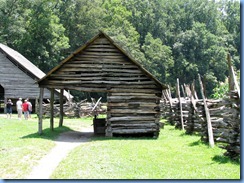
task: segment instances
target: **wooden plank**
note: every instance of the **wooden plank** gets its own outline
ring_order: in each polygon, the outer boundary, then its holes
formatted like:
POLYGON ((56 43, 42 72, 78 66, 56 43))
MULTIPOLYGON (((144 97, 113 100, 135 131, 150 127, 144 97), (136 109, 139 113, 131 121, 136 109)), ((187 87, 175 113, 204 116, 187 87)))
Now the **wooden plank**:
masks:
MULTIPOLYGON (((139 93, 153 93, 157 94, 157 93, 161 94, 161 90, 156 89, 158 88, 153 89, 147 88, 143 89, 143 90, 138 88, 134 88, 128 89, 128 86, 124 88, 119 86, 116 86, 108 88, 106 86, 96 87, 88 87, 78 86, 70 85, 68 88, 71 90, 75 90, 87 92, 134 92, 132 91, 139 93)), ((45 88, 46 87, 59 89, 63 88, 67 88, 67 86, 68 85, 47 85, 44 83, 41 85, 40 86, 45 88)))
POLYGON ((83 51, 82 55, 98 56, 102 57, 106 56, 105 57, 109 56, 110 58, 110 56, 115 57, 113 56, 118 57, 116 56, 121 57, 121 56, 124 57, 124 55, 122 53, 118 52, 95 52, 84 50, 86 51, 83 51))
POLYGON ((211 120, 209 112, 206 101, 204 94, 203 87, 200 75, 199 73, 198 76, 200 85, 200 89, 202 96, 203 99, 205 112, 206 116, 208 129, 208 133, 209 143, 210 147, 214 147, 214 140, 212 127, 211 120))
POLYGON ((155 96, 148 96, 138 95, 136 96, 108 96, 107 99, 112 101, 117 100, 121 100, 119 99, 124 100, 137 99, 141 100, 140 99, 150 100, 151 99, 155 100, 153 99, 158 99, 158 100, 161 98, 154 95, 155 96))
POLYGON ((92 44, 87 47, 88 48, 90 49, 91 48, 106 48, 115 49, 115 46, 114 46, 110 44, 92 44))
POLYGON ((103 68, 110 69, 108 68, 115 69, 137 69, 139 68, 135 65, 131 65, 115 64, 108 64, 102 63, 104 64, 87 63, 81 63, 83 64, 77 63, 70 64, 72 63, 65 65, 66 68, 86 68, 88 69, 93 68, 97 68, 101 69, 103 68))
POLYGON ((60 89, 60 112, 59 116, 60 114, 59 119, 59 127, 63 126, 63 97, 64 89, 60 89))
POLYGON ((144 78, 140 77, 118 77, 112 76, 114 77, 108 76, 93 76, 87 77, 79 76, 78 73, 76 77, 72 76, 67 75, 67 76, 62 75, 54 76, 50 76, 49 80, 58 80, 60 81, 65 80, 82 81, 80 80, 85 81, 101 80, 116 81, 131 81, 129 82, 133 81, 135 82, 146 81, 151 81, 151 80, 145 77, 144 78))
POLYGON ((125 58, 125 56, 121 54, 117 55, 102 55, 96 54, 98 55, 90 54, 89 54, 85 52, 83 53, 82 54, 82 58, 85 58, 83 57, 87 58, 91 58, 104 59, 119 59, 124 60, 125 58))
POLYGON ((100 80, 94 81, 95 80, 87 81, 61 81, 53 80, 49 80, 48 83, 51 84, 71 84, 69 85, 76 84, 103 84, 120 85, 139 85, 154 84, 154 82, 152 81, 134 81, 136 82, 130 81, 132 82, 124 81, 111 81, 107 80, 109 81, 104 80, 98 81, 100 80))
POLYGON ((39 114, 38 119, 39 117, 38 124, 38 134, 41 135, 42 133, 42 129, 43 115, 43 105, 42 104, 44 92, 44 88, 40 88, 39 101, 39 114))
POLYGON ((71 71, 78 72, 106 72, 110 73, 114 72, 119 73, 136 73, 143 74, 141 70, 135 69, 110 69, 104 68, 98 69, 100 68, 95 68, 87 70, 86 68, 61 68, 60 71, 65 72, 73 72, 71 71))
MULTIPOLYGON (((138 93, 130 92, 132 93, 126 92, 128 93, 111 93, 111 96, 139 96, 137 95, 141 96, 142 94, 143 93, 138 93)), ((155 96, 155 94, 153 93, 145 93, 147 94, 143 94, 143 96, 155 96)))
POLYGON ((83 51, 88 52, 97 52, 98 53, 103 52, 114 53, 118 53, 122 54, 119 50, 114 47, 100 47, 102 46, 98 47, 97 46, 95 47, 88 47, 83 51))
POLYGON ((54 88, 51 89, 50 102, 50 128, 52 132, 54 129, 54 88))
POLYGON ((146 133, 155 132, 159 130, 157 129, 150 128, 148 129, 113 129, 112 127, 112 133, 121 134, 127 134, 142 133, 146 133))
POLYGON ((111 124, 112 127, 157 127, 157 124, 155 123, 143 123, 145 124, 141 123, 132 123, 134 124, 128 123, 118 123, 114 124, 111 124))
POLYGON ((124 117, 112 117, 108 119, 108 120, 112 122, 115 121, 124 121, 122 120, 129 121, 135 120, 139 121, 150 120, 155 120, 155 117, 147 116, 126 116, 124 117))
POLYGON ((111 114, 112 113, 115 113, 120 114, 118 113, 125 114, 132 114, 130 113, 135 114, 154 114, 158 113, 158 112, 154 110, 145 109, 139 110, 141 109, 110 109, 111 114))
POLYGON ((182 130, 184 130, 184 124, 182 110, 182 104, 181 100, 180 91, 179 79, 177 77, 177 88, 176 86, 177 90, 177 93, 179 101, 180 113, 180 118, 182 130))

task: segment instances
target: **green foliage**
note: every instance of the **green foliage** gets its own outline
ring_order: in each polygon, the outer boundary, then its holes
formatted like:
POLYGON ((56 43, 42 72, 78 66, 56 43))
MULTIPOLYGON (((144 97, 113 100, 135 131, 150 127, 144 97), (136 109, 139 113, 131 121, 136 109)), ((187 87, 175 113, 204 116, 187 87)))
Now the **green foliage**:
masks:
POLYGON ((206 86, 208 95, 212 94, 215 87, 227 77, 227 71, 226 56, 228 51, 231 55, 235 70, 240 70, 240 55, 241 51, 240 36, 240 2, 233 0, 212 1, 206 0, 176 0, 172 1, 166 0, 156 0, 152 1, 146 0, 72 0, 68 1, 64 0, 46 0, 42 1, 34 0, 0 0, 0 42, 4 43, 20 52, 41 69, 46 72, 55 66, 72 52, 82 45, 101 30, 103 30, 114 39, 117 43, 161 81, 174 87, 176 78, 180 78, 180 82, 187 84, 197 79, 197 74, 206 75, 206 86))
POLYGON ((223 82, 217 85, 213 90, 214 93, 211 95, 211 97, 217 99, 224 98, 228 92, 229 90, 229 86, 227 80, 225 80, 227 81, 223 83, 223 82))

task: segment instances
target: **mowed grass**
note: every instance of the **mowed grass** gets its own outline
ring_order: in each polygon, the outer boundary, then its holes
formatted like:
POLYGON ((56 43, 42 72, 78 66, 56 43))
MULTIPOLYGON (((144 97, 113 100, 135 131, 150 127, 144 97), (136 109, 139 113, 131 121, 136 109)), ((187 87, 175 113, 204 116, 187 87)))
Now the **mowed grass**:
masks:
MULTIPOLYGON (((146 138, 123 138, 119 137, 113 138, 97 137, 93 137, 90 142, 83 143, 69 153, 67 157, 62 161, 54 172, 51 178, 56 179, 240 179, 240 163, 232 161, 223 156, 224 151, 216 146, 215 148, 209 148, 207 144, 201 143, 198 136, 185 135, 183 131, 175 130, 173 126, 166 125, 161 131, 158 139, 146 138)), ((0 116, 0 135, 1 139, 0 146, 0 177, 4 179, 21 179, 26 177, 41 158, 50 151, 55 144, 53 140, 62 132, 70 130, 80 130, 81 127, 89 127, 92 123, 91 118, 73 119, 64 119, 64 127, 60 128, 55 128, 54 132, 50 132, 49 125, 49 119, 45 119, 43 125, 44 133, 40 137, 37 132, 38 128, 38 122, 37 117, 27 121, 25 120, 19 121, 16 119, 7 119, 0 116)), ((55 119, 55 127, 58 127, 58 119, 55 119)))
MULTIPOLYGON (((15 113, 11 119, 6 119, 6 116, 2 115, 0 117, 0 165, 0 178, 5 179, 22 179, 26 177, 31 171, 34 166, 37 165, 39 159, 40 159, 50 151, 55 145, 54 139, 62 132, 70 130, 70 128, 66 127, 57 128, 58 126, 58 119, 55 119, 55 128, 53 132, 50 132, 49 124, 49 119, 44 119, 43 124, 43 134, 41 135, 37 134, 38 128, 38 119, 36 115, 32 115, 32 119, 26 120, 18 120, 15 113)), ((75 125, 80 124, 80 126, 88 124, 86 123, 81 123, 81 119, 75 119, 67 121, 67 125, 68 125, 74 128, 72 121, 77 121, 75 125)))
POLYGON ((184 131, 175 130, 173 126, 166 125, 164 130, 163 128, 158 139, 146 138, 93 138, 91 142, 81 145, 71 152, 68 156, 58 167, 53 174, 51 178, 58 179, 143 179, 240 179, 240 165, 238 162, 234 162, 222 155, 224 151, 216 146, 215 148, 211 148, 206 144, 202 143, 199 136, 195 136, 185 135, 184 131))

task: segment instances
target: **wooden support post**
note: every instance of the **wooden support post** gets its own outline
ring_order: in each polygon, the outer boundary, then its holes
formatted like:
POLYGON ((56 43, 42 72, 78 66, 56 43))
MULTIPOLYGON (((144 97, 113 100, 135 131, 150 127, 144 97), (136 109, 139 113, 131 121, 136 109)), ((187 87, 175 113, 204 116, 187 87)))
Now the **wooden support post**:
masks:
POLYGON ((228 84, 229 82, 229 91, 234 90, 234 77, 233 79, 232 71, 231 67, 232 67, 231 61, 231 57, 229 53, 227 55, 227 60, 229 71, 228 84))
POLYGON ((37 114, 38 113, 38 109, 39 103, 38 102, 38 98, 36 98, 35 101, 35 113, 37 114))
POLYGON ((208 109, 206 100, 204 94, 203 86, 200 75, 199 73, 198 76, 200 85, 200 89, 204 104, 204 107, 206 115, 208 129, 208 133, 209 143, 210 147, 214 147, 214 140, 212 126, 210 116, 209 110, 208 109))
MULTIPOLYGON (((183 86, 182 84, 181 87, 183 93, 183 97, 186 98, 186 94, 183 86)), ((184 83, 184 85, 185 85, 185 84, 184 83)))
POLYGON ((239 85, 237 81, 237 78, 236 78, 234 70, 232 66, 231 67, 231 71, 233 76, 232 76, 234 80, 234 84, 237 90, 237 92, 240 99, 240 90, 239 85))
POLYGON ((180 118, 181 122, 182 130, 184 130, 184 123, 183 118, 182 105, 181 100, 180 89, 179 80, 177 77, 177 93, 179 101, 180 111, 180 118))
POLYGON ((60 107, 59 122, 59 127, 63 126, 63 97, 64 89, 61 89, 60 92, 60 107))
POLYGON ((54 90, 52 87, 51 89, 50 104, 50 128, 52 132, 54 128, 54 90))
POLYGON ((7 101, 8 100, 5 96, 4 98, 4 114, 8 113, 7 112, 6 109, 7 111, 6 107, 7 101))
POLYGON ((229 89, 230 91, 235 89, 236 86, 236 88, 238 93, 239 99, 240 97, 240 90, 239 85, 237 81, 237 79, 235 75, 235 74, 231 61, 231 57, 229 53, 228 52, 227 58, 229 70, 229 89))
POLYGON ((196 100, 198 100, 198 98, 197 94, 195 90, 195 79, 192 83, 191 88, 192 93, 196 100))
POLYGON ((38 115, 39 119, 38 126, 38 132, 40 136, 42 133, 42 124, 43 110, 42 100, 43 101, 44 88, 40 88, 39 101, 39 117, 38 115))

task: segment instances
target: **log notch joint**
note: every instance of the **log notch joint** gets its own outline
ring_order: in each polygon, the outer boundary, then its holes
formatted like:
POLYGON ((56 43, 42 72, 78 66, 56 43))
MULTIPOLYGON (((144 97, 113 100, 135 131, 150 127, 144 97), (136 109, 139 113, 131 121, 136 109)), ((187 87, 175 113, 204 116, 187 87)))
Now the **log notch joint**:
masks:
POLYGON ((106 127, 106 136, 112 136, 115 134, 151 133, 157 136, 159 132, 160 108, 159 103, 163 90, 167 88, 167 86, 162 84, 112 40, 108 35, 101 31, 98 35, 93 38, 83 46, 78 49, 54 68, 43 78, 38 82, 39 86, 49 88, 77 90, 85 92, 107 92, 108 107, 106 127))

